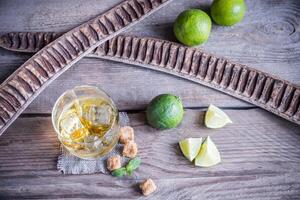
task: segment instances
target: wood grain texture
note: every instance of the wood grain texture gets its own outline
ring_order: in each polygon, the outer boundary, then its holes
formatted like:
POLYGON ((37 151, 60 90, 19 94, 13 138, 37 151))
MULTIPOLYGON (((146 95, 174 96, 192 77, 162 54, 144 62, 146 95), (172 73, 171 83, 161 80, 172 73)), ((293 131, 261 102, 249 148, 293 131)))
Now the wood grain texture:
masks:
POLYGON ((125 0, 110 9, 109 10, 65 33, 57 39, 46 46, 39 51, 22 65, 3 82, 0 87, 1 98, 0 99, 0 135, 4 132, 25 109, 47 86, 68 69, 98 46, 108 40, 150 15, 173 0, 125 0))
MULTIPOLYGON (((59 146, 47 114, 32 118, 28 115, 19 119, 0 139, 0 199, 75 199, 120 199, 178 199, 182 200, 195 199, 215 199, 219 200, 234 199, 294 199, 299 199, 300 194, 299 159, 299 127, 258 109, 242 110, 250 105, 205 87, 167 75, 122 64, 94 59, 83 59, 49 86, 31 105, 25 112, 30 113, 50 113, 54 102, 63 91, 76 85, 91 84, 101 87, 110 94, 120 109, 143 109, 150 99, 160 93, 169 92, 181 96, 186 107, 203 107, 213 103, 219 106, 239 108, 239 110, 227 111, 236 123, 223 129, 213 131, 203 127, 202 122, 203 114, 195 111, 188 111, 180 128, 160 133, 144 124, 144 114, 130 114, 131 124, 136 129, 138 142, 143 163, 134 178, 115 179, 109 176, 98 175, 63 176, 56 171, 56 164, 59 146), (176 144, 181 138, 203 136, 210 135, 220 149, 224 163, 215 167, 206 169, 193 167, 181 154, 176 144), (151 176, 158 185, 158 192, 147 198, 143 198, 136 187, 140 180, 151 176), (120 72, 124 77, 119 77, 120 72)), ((300 4, 298 0, 246 0, 248 10, 244 20, 235 26, 229 27, 213 26, 212 33, 207 43, 200 47, 207 51, 279 76, 300 85, 299 72, 300 57, 299 32, 299 17, 300 4)), ((119 0, 83 0, 47 0, 24 1, 18 0, 1 0, 0 5, 0 32, 22 31, 65 32, 115 5, 119 0)), ((211 1, 176 0, 167 7, 151 16, 142 23, 128 30, 126 34, 156 37, 175 40, 172 33, 172 23, 179 12, 190 7, 207 9, 211 1)), ((0 50, 0 80, 3 80, 31 56, 0 50)))
MULTIPOLYGON (((122 35, 118 35, 110 40, 106 41, 85 57, 92 57, 129 64, 171 74, 184 79, 192 81, 230 95, 265 109, 288 120, 300 125, 300 86, 266 73, 250 67, 233 62, 225 58, 214 55, 195 48, 186 47, 177 43, 150 37, 138 37, 122 35)), ((34 52, 45 46, 61 34, 35 32, 13 32, 0 36, 0 46, 12 51, 29 52, 34 52)))
POLYGON ((158 131, 146 125, 144 113, 129 114, 130 125, 134 127, 136 134, 136 141, 139 147, 139 155, 142 160, 142 164, 133 177, 117 179, 107 175, 96 174, 92 175, 61 175, 56 169, 56 162, 59 151, 59 145, 49 117, 22 117, 16 121, 0 139, 0 199, 7 199, 43 198, 50 199, 76 198, 85 199, 95 198, 112 199, 122 198, 127 199, 143 199, 136 185, 144 179, 150 177, 154 179, 158 186, 158 191, 145 199, 179 199, 183 200, 196 199, 296 199, 300 197, 300 151, 299 147, 300 139, 300 127, 292 124, 259 109, 251 109, 242 112, 233 110, 226 110, 232 119, 234 123, 221 129, 214 130, 205 128, 203 124, 203 112, 198 110, 186 110, 183 122, 178 128, 164 131, 158 131), (195 167, 182 156, 177 143, 181 139, 188 137, 204 137, 209 135, 218 146, 222 157, 222 163, 214 167, 208 168, 195 167))
MULTIPOLYGON (((274 74, 297 84, 300 84, 299 59, 299 26, 297 22, 299 18, 299 4, 298 0, 280 1, 268 1, 259 0, 255 1, 246 1, 248 9, 245 19, 234 27, 223 27, 214 25, 211 36, 206 44, 201 46, 205 51, 217 54, 243 64, 247 64, 264 71, 274 74)), ((186 107, 201 107, 206 106, 211 102, 221 106, 230 107, 249 107, 250 105, 221 94, 205 87, 200 87, 195 84, 180 80, 176 78, 151 71, 138 69, 122 64, 88 59, 84 59, 70 71, 69 71, 46 89, 31 105, 26 111, 30 113, 40 112, 49 113, 56 99, 63 91, 76 85, 85 84, 93 84, 103 88, 116 100, 119 109, 143 109, 149 100, 156 95, 165 92, 171 92, 183 97, 186 107), (118 73, 125 74, 121 84, 119 81, 118 73)), ((25 6, 15 0, 10 1, 1 1, 0 11, 1 21, 0 31, 4 32, 17 31, 58 31, 63 32, 93 17, 98 13, 110 7, 120 1, 101 1, 101 6, 94 6, 100 1, 90 1, 91 3, 85 4, 80 1, 51 1, 39 3, 28 2, 25 6), (9 12, 11 7, 18 13, 18 17, 9 12), (17 22, 13 27, 9 22, 11 21, 17 22), (69 6, 70 10, 66 11, 69 6)), ((165 8, 129 30, 127 34, 156 37, 175 40, 172 33, 172 23, 180 11, 192 7, 206 9, 211 1, 177 0, 165 8)), ((0 50, 0 65, 5 67, 0 67, 0 79, 3 80, 7 76, 29 57, 0 50)))
POLYGON ((272 75, 247 66, 235 63, 225 58, 208 53, 195 48, 189 48, 179 44, 170 42, 165 40, 143 37, 117 36, 101 45, 92 52, 89 56, 127 63, 167 73, 207 86, 248 102, 265 109, 288 120, 300 125, 300 86, 289 82, 272 75))

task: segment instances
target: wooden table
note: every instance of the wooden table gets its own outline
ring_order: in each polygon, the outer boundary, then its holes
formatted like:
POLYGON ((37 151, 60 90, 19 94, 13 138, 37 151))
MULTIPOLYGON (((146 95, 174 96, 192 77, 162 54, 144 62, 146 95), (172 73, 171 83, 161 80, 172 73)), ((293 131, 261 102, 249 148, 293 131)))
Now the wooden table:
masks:
MULTIPOLYGON (((96 59, 84 58, 50 85, 28 108, 25 112, 0 138, 0 199, 62 199, 66 198, 91 199, 144 199, 137 186, 141 180, 150 177, 158 184, 158 191, 147 199, 221 199, 300 199, 300 127, 251 105, 203 86, 165 74, 128 65, 96 59), (55 169, 59 152, 59 143, 52 127, 50 117, 51 109, 55 101, 65 90, 81 84, 95 85, 104 89, 114 100, 121 111, 128 111, 130 119, 130 124, 136 131, 136 140, 139 146, 139 154, 142 159, 142 164, 134 177, 119 179, 100 174, 88 175, 63 175, 55 169), (146 125, 144 111, 146 105, 154 96, 167 92, 178 95, 182 98, 186 110, 183 122, 178 128, 165 131, 158 131, 146 125), (221 164, 211 168, 198 168, 189 163, 181 154, 177 143, 181 138, 202 136, 211 136, 220 149, 222 160, 221 164), (214 130, 205 128, 203 124, 204 111, 210 103, 222 107, 230 116, 235 123, 222 129, 214 130)), ((277 75, 296 84, 300 84, 300 2, 296 0, 246 0, 248 8, 245 19, 240 23, 232 27, 213 26, 211 35, 207 43, 200 47, 208 51, 277 75)), ((19 0, 1 0, 0 5, 0 32, 21 31, 66 31, 118 3, 120 0, 51 0, 46 1, 38 0, 25 1, 19 0)), ((175 1, 126 32, 132 35, 150 36, 173 40, 172 24, 176 16, 186 8, 195 8, 208 9, 210 0, 173 0, 175 1)), ((11 52, 0 49, 0 76, 1 82, 31 55, 11 52)))

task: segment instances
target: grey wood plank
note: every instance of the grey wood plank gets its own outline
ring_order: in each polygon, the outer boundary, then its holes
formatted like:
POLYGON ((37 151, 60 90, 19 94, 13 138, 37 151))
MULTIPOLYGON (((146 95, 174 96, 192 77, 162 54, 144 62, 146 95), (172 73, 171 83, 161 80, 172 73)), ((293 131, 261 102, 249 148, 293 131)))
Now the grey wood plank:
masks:
MULTIPOLYGON (((300 71, 299 67, 300 62, 299 23, 300 4, 298 0, 279 1, 263 0, 251 1, 246 1, 248 9, 245 19, 234 27, 223 27, 214 25, 211 36, 206 44, 200 47, 208 51, 257 68, 272 73, 300 85, 300 71)), ((76 85, 87 84, 93 84, 104 88, 115 100, 120 109, 143 109, 149 100, 156 95, 165 92, 171 92, 180 96, 184 101, 186 107, 203 107, 212 102, 220 106, 231 107, 250 107, 250 105, 212 90, 174 77, 143 69, 139 69, 122 64, 92 59, 84 59, 46 89, 25 112, 30 113, 49 113, 56 99, 63 91, 76 85)), ((57 0, 47 1, 29 1, 25 4, 18 0, 0 1, 0 31, 4 32, 15 31, 65 31, 89 19, 118 2, 118 0, 110 1, 91 1, 87 2, 80 0, 73 1, 67 0, 62 2, 57 0)), ((192 7, 206 9, 211 1, 206 0, 201 2, 190 0, 184 1, 178 0, 151 16, 142 23, 138 24, 127 32, 128 34, 160 37, 165 39, 174 40, 172 32, 172 23, 181 10, 192 7)), ((0 50, 0 77, 0 81, 6 77, 27 59, 29 55, 22 55, 0 50)))
MULTIPOLYGON (((120 110, 137 110, 144 109, 151 99, 159 94, 166 93, 172 93, 180 96, 183 101, 185 107, 201 107, 209 105, 211 103, 221 106, 230 107, 239 106, 248 107, 254 107, 251 105, 243 102, 239 100, 218 92, 206 87, 169 75, 142 68, 138 68, 134 66, 128 65, 91 58, 92 59, 83 59, 76 64, 57 79, 40 94, 25 111, 25 113, 50 113, 53 106, 58 97, 66 90, 78 85, 93 85, 104 89, 112 98, 120 110)), ((7 75, 13 71, 16 67, 12 67, 9 71, 5 68, 5 74, 7 75)))
POLYGON ((154 179, 158 186, 158 191, 146 199, 242 199, 297 199, 300 195, 300 151, 299 147, 300 141, 300 130, 298 126, 277 117, 272 117, 270 113, 259 109, 252 109, 243 111, 233 110, 226 110, 232 119, 234 123, 221 129, 214 130, 205 128, 203 124, 204 111, 194 110, 186 110, 183 122, 178 128, 164 131, 158 131, 146 125, 144 113, 129 114, 130 125, 134 127, 136 134, 136 141, 139 147, 139 155, 142 160, 142 164, 133 177, 117 179, 107 175, 96 174, 92 175, 61 175, 56 169, 56 163, 59 152, 59 143, 52 127, 50 117, 22 117, 17 120, 0 139, 0 199, 46 198, 51 199, 76 198, 85 199, 99 198, 108 199, 144 199, 139 192, 137 185, 143 179, 150 177, 154 179), (202 137, 210 135, 219 148, 222 158, 222 163, 214 167, 208 168, 195 167, 182 156, 177 143, 181 139, 188 137, 202 137))

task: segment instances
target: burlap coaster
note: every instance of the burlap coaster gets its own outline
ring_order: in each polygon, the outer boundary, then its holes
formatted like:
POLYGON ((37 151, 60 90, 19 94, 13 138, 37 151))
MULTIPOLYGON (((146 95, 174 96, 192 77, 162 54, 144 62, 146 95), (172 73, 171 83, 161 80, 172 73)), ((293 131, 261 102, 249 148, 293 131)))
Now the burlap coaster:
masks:
MULTIPOLYGON (((61 147, 61 153, 58 157, 57 168, 60 171, 64 174, 84 174, 103 173, 107 174, 109 172, 106 167, 106 161, 108 157, 114 155, 118 154, 121 155, 122 147, 123 149, 122 145, 117 144, 113 150, 111 152, 104 156, 94 160, 86 160, 78 158, 71 154, 62 146, 61 147)), ((124 112, 120 112, 119 114, 120 122, 120 126, 124 126, 129 124, 129 120, 128 115, 124 112)), ((127 158, 121 157, 122 164, 128 161, 128 159, 127 158)))

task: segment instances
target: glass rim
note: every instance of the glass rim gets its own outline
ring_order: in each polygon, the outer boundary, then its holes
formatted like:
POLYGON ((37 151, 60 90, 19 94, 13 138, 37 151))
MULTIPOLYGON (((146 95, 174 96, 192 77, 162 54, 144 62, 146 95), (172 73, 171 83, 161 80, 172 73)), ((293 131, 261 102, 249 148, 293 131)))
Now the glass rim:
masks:
MULTIPOLYGON (((78 85, 80 86, 75 86, 72 88, 67 90, 60 95, 54 104, 53 108, 52 109, 51 114, 52 126, 53 126, 59 140, 60 141, 65 141, 70 142, 73 144, 79 144, 92 143, 98 141, 100 141, 100 138, 97 139, 90 142, 76 142, 67 140, 63 140, 59 135, 59 131, 57 128, 54 117, 54 109, 58 107, 57 106, 61 99, 69 92, 74 91, 74 89, 78 88, 82 88, 86 87, 94 89, 99 91, 105 94, 109 100, 111 105, 115 111, 116 116, 115 117, 113 122, 110 127, 105 133, 103 136, 103 137, 108 134, 112 130, 115 125, 119 120, 119 113, 117 108, 111 97, 102 89, 96 86, 86 85, 78 85)), ((64 146, 65 146, 63 143, 61 144, 64 146)))

